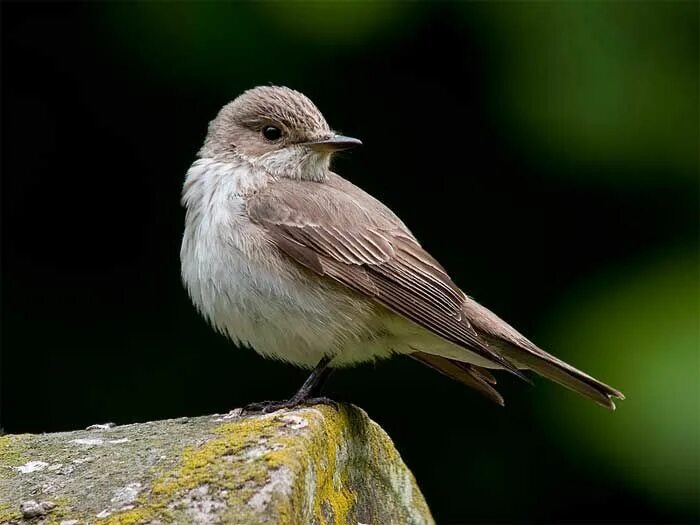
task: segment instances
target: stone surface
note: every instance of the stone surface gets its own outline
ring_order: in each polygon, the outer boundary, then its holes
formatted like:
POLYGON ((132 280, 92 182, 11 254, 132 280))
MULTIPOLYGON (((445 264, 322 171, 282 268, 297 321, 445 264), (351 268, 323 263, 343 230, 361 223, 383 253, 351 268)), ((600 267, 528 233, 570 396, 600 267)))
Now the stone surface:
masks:
POLYGON ((361 410, 348 404, 335 408, 320 405, 268 414, 242 417, 239 410, 224 416, 206 416, 119 426, 93 424, 87 430, 39 435, 13 435, 0 437, 0 523, 94 524, 189 523, 358 525, 363 524, 433 524, 433 519, 411 473, 406 467, 386 433, 361 410))

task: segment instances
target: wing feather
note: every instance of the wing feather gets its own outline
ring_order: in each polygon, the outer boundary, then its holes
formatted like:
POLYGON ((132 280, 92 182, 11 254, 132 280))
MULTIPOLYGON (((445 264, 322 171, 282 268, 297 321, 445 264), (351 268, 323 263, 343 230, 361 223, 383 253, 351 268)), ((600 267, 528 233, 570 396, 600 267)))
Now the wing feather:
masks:
POLYGON ((450 279, 445 271, 419 244, 402 223, 385 208, 371 214, 353 195, 331 185, 305 181, 280 180, 253 195, 247 202, 249 217, 266 229, 280 250, 296 261, 320 275, 326 275, 356 291, 374 299, 392 311, 420 325, 439 336, 464 348, 524 378, 516 366, 482 340, 463 314, 465 295, 450 279))
MULTIPOLYGON (((585 396, 608 408, 614 408, 613 398, 625 399, 621 392, 593 378, 540 349, 491 312, 468 297, 454 284, 443 267, 423 249, 403 223, 383 204, 337 175, 331 174, 325 183, 280 179, 248 198, 247 205, 250 219, 265 229, 279 249, 293 260, 319 275, 328 277, 359 293, 372 298, 390 310, 414 322, 446 340, 458 345, 527 380, 516 366, 524 366, 585 396)), ((496 381, 486 369, 438 356, 419 352, 411 355, 425 364, 477 389, 500 404, 502 399, 492 386, 496 381)))
POLYGON ((445 375, 470 387, 475 389, 483 395, 500 405, 504 407, 504 399, 497 390, 493 387, 495 380, 491 374, 487 372, 483 368, 438 356, 421 352, 415 352, 411 357, 445 375))

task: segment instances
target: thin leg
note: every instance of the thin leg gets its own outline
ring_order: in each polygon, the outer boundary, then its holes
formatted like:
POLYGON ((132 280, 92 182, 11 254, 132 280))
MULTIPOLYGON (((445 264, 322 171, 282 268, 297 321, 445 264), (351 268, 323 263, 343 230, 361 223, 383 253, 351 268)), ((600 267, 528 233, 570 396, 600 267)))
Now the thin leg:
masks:
POLYGON ((332 371, 329 365, 331 358, 325 355, 319 362, 300 388, 290 400, 300 403, 308 399, 319 395, 324 384, 332 371))
POLYGON ((302 404, 312 404, 316 403, 335 404, 335 402, 325 397, 318 397, 325 382, 331 374, 333 370, 329 365, 331 361, 331 357, 325 356, 319 362, 297 392, 289 400, 281 401, 267 401, 249 404, 244 408, 244 412, 261 412, 265 413, 284 408, 292 408, 302 404))

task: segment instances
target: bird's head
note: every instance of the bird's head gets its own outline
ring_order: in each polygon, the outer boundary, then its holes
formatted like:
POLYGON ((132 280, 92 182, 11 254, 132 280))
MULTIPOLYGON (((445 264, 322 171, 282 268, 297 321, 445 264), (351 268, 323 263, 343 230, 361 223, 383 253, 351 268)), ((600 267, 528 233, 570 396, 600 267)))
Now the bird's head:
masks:
POLYGON ((328 171, 331 155, 335 152, 361 144, 358 139, 342 136, 332 131, 318 108, 303 94, 285 87, 261 86, 247 91, 221 109, 218 115, 210 124, 206 140, 199 153, 201 157, 241 159, 276 176, 310 180, 324 180, 328 171))

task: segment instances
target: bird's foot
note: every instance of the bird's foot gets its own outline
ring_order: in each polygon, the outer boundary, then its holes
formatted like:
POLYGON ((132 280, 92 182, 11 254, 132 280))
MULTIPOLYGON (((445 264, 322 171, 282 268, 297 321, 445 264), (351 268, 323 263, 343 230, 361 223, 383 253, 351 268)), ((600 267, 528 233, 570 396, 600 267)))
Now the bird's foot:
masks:
POLYGON ((336 410, 340 410, 340 406, 339 402, 325 396, 318 396, 316 397, 312 397, 308 398, 300 403, 306 406, 317 405, 326 405, 331 407, 336 410))
POLYGON ((329 405, 337 410, 339 406, 337 402, 327 397, 294 398, 288 400, 276 401, 266 401, 250 403, 243 408, 243 414, 265 414, 284 409, 291 409, 299 407, 320 404, 329 405))
POLYGON ((255 402, 248 404, 243 407, 243 414, 253 414, 257 413, 264 414, 287 408, 292 408, 296 405, 292 403, 292 400, 272 401, 268 400, 268 401, 255 402))

